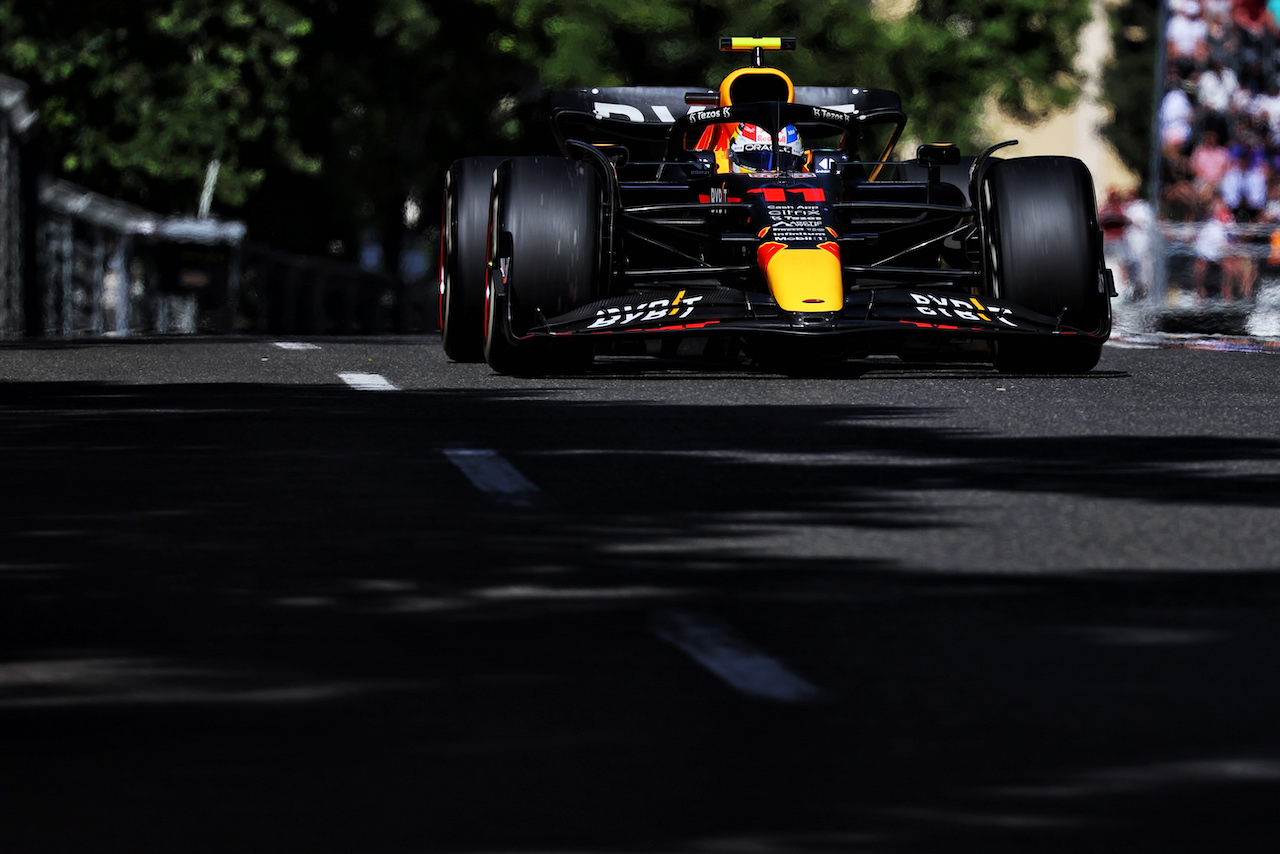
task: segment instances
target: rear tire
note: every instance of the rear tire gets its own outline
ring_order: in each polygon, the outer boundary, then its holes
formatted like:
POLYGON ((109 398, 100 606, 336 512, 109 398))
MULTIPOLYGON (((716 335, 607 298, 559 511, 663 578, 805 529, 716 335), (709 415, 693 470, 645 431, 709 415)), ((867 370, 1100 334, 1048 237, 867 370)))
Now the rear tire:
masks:
MULTIPOLYGON (((1102 283, 1103 267, 1092 178, 1081 160, 1065 157, 1026 157, 992 163, 981 181, 981 204, 986 236, 987 289, 992 298, 1011 302, 1060 321, 1064 326, 1105 337, 1110 330, 1109 298, 1102 283)), ((1080 373, 1090 371, 1100 359, 1102 342, 1076 334, 1041 336, 1011 334, 995 341, 995 366, 1003 373, 1080 373)))
POLYGON ((591 362, 591 342, 526 337, 544 321, 598 299, 602 203, 598 177, 590 167, 578 161, 553 157, 524 157, 506 161, 494 173, 489 215, 487 317, 484 351, 485 361, 498 373, 532 375, 581 367, 591 362))
POLYGON ((440 266, 440 325, 444 350, 450 359, 460 362, 479 362, 484 360, 485 313, 484 302, 486 274, 488 213, 493 172, 506 158, 492 156, 466 158, 456 161, 446 172, 442 204, 440 266))

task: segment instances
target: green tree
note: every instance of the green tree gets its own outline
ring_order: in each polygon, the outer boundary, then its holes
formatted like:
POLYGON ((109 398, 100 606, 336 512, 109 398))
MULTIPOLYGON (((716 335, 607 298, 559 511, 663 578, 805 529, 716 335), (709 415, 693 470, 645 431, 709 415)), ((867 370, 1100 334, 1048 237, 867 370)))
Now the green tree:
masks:
POLYGON ((405 228, 406 202, 421 208, 420 230, 435 217, 441 177, 451 160, 469 154, 514 152, 520 139, 500 132, 507 120, 503 105, 537 73, 497 56, 489 35, 498 25, 488 8, 466 3, 438 4, 412 0, 374 0, 368 3, 332 3, 322 0, 299 3, 313 23, 297 65, 291 127, 306 150, 317 152, 324 166, 318 175, 279 166, 269 171, 259 192, 253 194, 243 212, 256 239, 305 252, 329 253, 341 243, 341 254, 351 257, 366 230, 378 233, 385 240, 387 262, 396 257, 405 228))
POLYGON ((383 233, 391 258, 404 231, 406 199, 422 206, 421 230, 434 221, 441 176, 453 158, 473 154, 549 151, 545 91, 568 86, 634 84, 713 85, 744 57, 715 51, 720 35, 791 35, 799 39, 799 51, 769 57, 802 84, 888 87, 903 93, 912 137, 982 145, 979 122, 989 94, 1014 116, 1038 116, 1070 102, 1078 86, 1072 67, 1077 32, 1088 16, 1089 0, 919 0, 914 12, 895 22, 878 18, 869 3, 840 0, 703 0, 370 0, 364 4, 319 0, 145 0, 133 5, 70 0, 54 5, 33 0, 0 0, 0 69, 28 81, 61 170, 76 181, 163 212, 193 212, 210 160, 222 162, 215 200, 220 214, 245 218, 253 238, 299 251, 353 253, 365 228, 383 233))
POLYGON ((1102 99, 1111 109, 1111 116, 1101 129, 1104 137, 1112 144, 1123 163, 1140 178, 1144 189, 1150 178, 1150 168, 1158 41, 1158 7, 1150 2, 1127 0, 1109 8, 1109 21, 1114 53, 1104 69, 1102 79, 1102 99))
POLYGON ((1079 46, 1078 34, 1091 17, 1090 0, 919 0, 917 9, 886 34, 886 63, 893 85, 902 93, 909 112, 935 138, 953 138, 971 145, 982 142, 980 128, 986 99, 989 95, 1006 115, 1024 122, 1035 122, 1073 104, 1082 84, 1074 65, 1079 46))
POLYGON ((192 0, 131 4, 99 3, 76 0, 54 4, 24 0, 0 1, 0 61, 8 72, 28 82, 63 173, 107 193, 139 200, 161 210, 194 210, 209 162, 221 161, 216 197, 226 206, 240 206, 264 176, 265 163, 247 154, 263 147, 288 168, 316 172, 320 164, 300 146, 289 128, 295 67, 311 22, 291 5, 279 0, 211 4, 192 0))
POLYGON ((474 145, 497 151, 501 121, 495 106, 533 72, 494 62, 488 34, 496 24, 483 6, 404 0, 340 3, 329 0, 154 0, 131 5, 71 0, 56 5, 28 0, 0 0, 0 69, 29 83, 59 173, 101 192, 140 203, 160 212, 194 213, 210 161, 220 160, 214 207, 223 215, 245 217, 252 237, 289 249, 320 254, 339 244, 351 255, 365 227, 398 236, 406 199, 426 199, 448 160, 474 145))
POLYGON ((993 96, 1008 115, 1030 121, 1072 104, 1081 85, 1073 64, 1078 47, 1078 32, 1090 18, 1090 0, 918 0, 915 10, 892 22, 876 16, 870 4, 820 0, 782 4, 768 0, 657 0, 649 3, 621 4, 600 0, 478 0, 502 13, 502 27, 493 38, 498 51, 520 64, 537 68, 540 82, 547 87, 649 83, 713 84, 742 57, 722 57, 713 53, 718 35, 795 35, 800 45, 796 54, 769 57, 802 84, 874 86, 900 92, 911 119, 907 132, 918 139, 951 139, 971 145, 982 143, 980 127, 986 96, 993 96))

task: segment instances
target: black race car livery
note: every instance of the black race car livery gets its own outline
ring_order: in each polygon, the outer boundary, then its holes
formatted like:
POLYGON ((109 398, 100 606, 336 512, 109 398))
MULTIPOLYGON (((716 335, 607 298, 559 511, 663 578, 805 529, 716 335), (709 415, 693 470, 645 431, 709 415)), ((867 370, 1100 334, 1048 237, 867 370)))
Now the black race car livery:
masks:
MULTIPOLYGON (((793 39, 724 39, 721 48, 752 51, 754 62, 727 75, 718 90, 693 87, 606 87, 557 91, 550 102, 559 156, 471 157, 453 163, 445 179, 441 254, 441 325, 445 350, 454 360, 484 360, 500 373, 537 374, 581 363, 602 352, 669 352, 673 339, 715 342, 713 349, 801 370, 870 354, 987 359, 1006 372, 1080 372, 1092 369, 1110 332, 1111 273, 1105 268, 1092 179, 1082 162, 1070 157, 998 158, 1008 141, 966 158, 950 143, 919 145, 912 159, 893 159, 906 122, 898 95, 883 89, 794 86, 787 74, 763 64, 764 50, 795 48, 793 39), (751 127, 744 150, 799 137, 805 154, 793 168, 758 172, 735 161, 732 139, 751 127)), ((752 156, 752 163, 790 163, 794 158, 752 156)))

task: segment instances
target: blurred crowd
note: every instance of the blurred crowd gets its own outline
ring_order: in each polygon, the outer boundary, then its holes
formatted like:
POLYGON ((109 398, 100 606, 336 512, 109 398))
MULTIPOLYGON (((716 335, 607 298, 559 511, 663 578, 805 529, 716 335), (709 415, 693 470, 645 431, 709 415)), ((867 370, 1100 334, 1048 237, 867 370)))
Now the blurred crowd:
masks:
POLYGON ((1259 277, 1280 274, 1280 0, 1171 0, 1166 29, 1166 78, 1158 117, 1161 150, 1160 219, 1179 226, 1167 230, 1194 257, 1188 281, 1182 281, 1198 299, 1216 295, 1224 300, 1251 300, 1259 277))
POLYGON ((1099 209, 1099 223, 1104 235, 1104 247, 1108 265, 1116 275, 1121 295, 1128 300, 1138 300, 1147 298, 1154 273, 1152 234, 1154 218, 1149 202, 1134 189, 1124 193, 1113 187, 1108 190, 1105 200, 1099 209))

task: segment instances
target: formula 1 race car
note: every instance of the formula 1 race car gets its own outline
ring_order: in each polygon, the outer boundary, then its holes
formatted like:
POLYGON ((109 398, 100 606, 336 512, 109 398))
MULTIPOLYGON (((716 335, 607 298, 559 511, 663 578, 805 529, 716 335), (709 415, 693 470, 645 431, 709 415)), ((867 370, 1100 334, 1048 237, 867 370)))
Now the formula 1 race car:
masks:
POLYGON ((966 158, 950 143, 920 144, 912 160, 891 159, 906 122, 898 94, 882 89, 795 86, 786 74, 763 63, 765 49, 795 49, 795 39, 721 39, 721 50, 750 50, 753 62, 728 74, 718 89, 640 86, 555 91, 550 113, 561 156, 469 157, 453 163, 445 178, 441 251, 441 330, 446 354, 455 361, 485 361, 500 374, 537 375, 585 363, 600 353, 674 354, 688 338, 709 351, 735 353, 792 373, 870 355, 893 354, 909 360, 953 357, 990 361, 1002 372, 1081 373, 1093 369, 1111 329, 1112 273, 1105 267, 1092 178, 1082 161, 1067 157, 996 158, 1008 141, 966 158))

